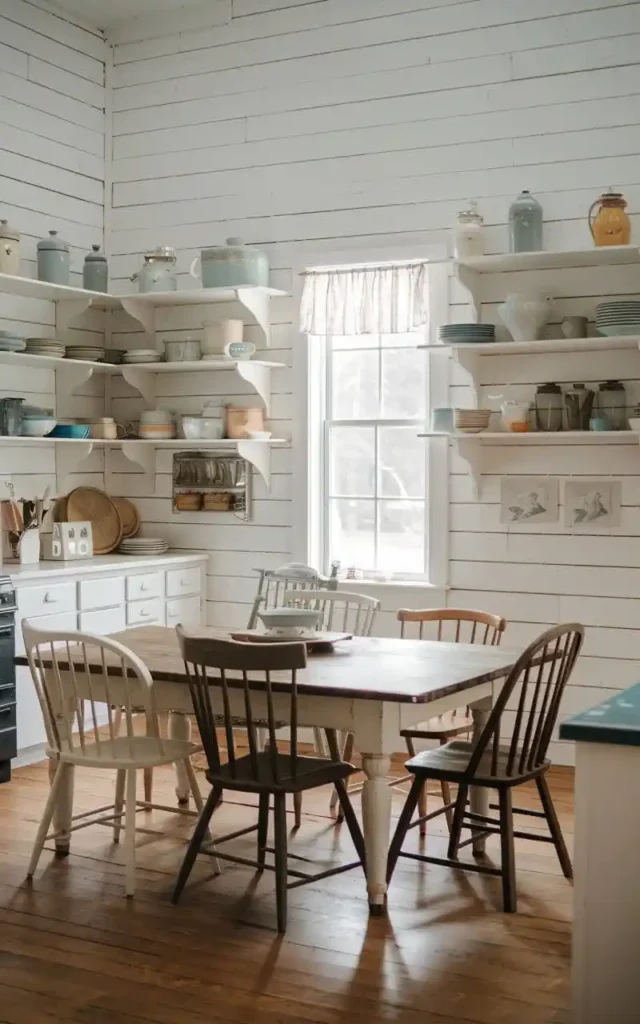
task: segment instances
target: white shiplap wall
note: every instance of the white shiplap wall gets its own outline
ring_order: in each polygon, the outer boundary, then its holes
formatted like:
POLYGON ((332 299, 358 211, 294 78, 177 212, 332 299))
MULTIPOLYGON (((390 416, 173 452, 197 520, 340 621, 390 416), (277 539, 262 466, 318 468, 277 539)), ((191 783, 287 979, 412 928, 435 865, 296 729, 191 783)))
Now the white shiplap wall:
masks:
MULTIPOLYGON (((105 60, 109 49, 102 37, 25 0, 2 0, 0 7, 0 214, 21 232, 22 275, 36 278, 36 242, 53 227, 71 244, 73 283, 81 286, 82 258, 93 243, 103 244, 105 158, 105 60)), ((78 396, 57 400, 54 371, 2 366, 0 370, 0 395, 19 395, 29 403, 56 409, 60 415, 98 415, 102 404, 103 384, 98 381, 85 385, 78 396)), ((5 495, 4 483, 11 478, 19 495, 30 497, 49 485, 55 491, 55 457, 49 449, 3 447, 0 456, 0 488, 5 495)), ((0 329, 15 329, 21 336, 52 337, 55 333, 55 304, 0 294, 0 329)), ((68 341, 79 341, 104 337, 103 315, 93 312, 78 320, 68 341)), ((102 482, 101 454, 85 467, 93 481, 102 482)))
MULTIPOLYGON (((489 251, 505 251, 508 202, 524 187, 536 192, 545 210, 547 248, 590 245, 585 213, 592 199, 610 183, 625 190, 632 211, 640 211, 640 3, 621 0, 469 0, 315 0, 223 0, 213 5, 210 24, 188 23, 172 32, 164 18, 156 31, 120 28, 114 53, 112 269, 123 288, 145 247, 160 243, 178 246, 182 273, 200 248, 237 234, 269 251, 273 284, 290 289, 300 249, 335 250, 446 242, 456 211, 471 196, 478 198, 486 220, 489 251)), ((451 480, 450 603, 479 605, 508 615, 511 643, 524 643, 546 624, 575 617, 589 626, 586 651, 563 711, 576 711, 637 678, 640 467, 636 450, 629 448, 491 448, 482 500, 475 504, 462 463, 454 460, 451 480), (509 532, 499 524, 499 474, 615 474, 623 479, 622 529, 612 534, 572 537, 559 526, 509 532)), ((211 621, 244 623, 253 589, 252 566, 279 564, 291 553, 291 452, 276 452, 274 486, 269 495, 260 490, 252 526, 230 525, 228 517, 172 517, 169 511, 169 462, 163 463, 154 494, 138 494, 149 532, 160 522, 176 544, 210 549, 209 614, 211 621)), ((482 382, 485 394, 507 389, 530 395, 538 381, 598 380, 615 375, 627 380, 632 399, 639 399, 640 364, 632 352, 615 356, 487 359, 482 382)), ((558 296, 555 321, 570 313, 592 313, 599 296, 640 292, 638 272, 628 269, 554 272, 526 282, 558 296)), ((185 409, 198 406, 221 383, 205 379, 164 378, 163 404, 185 409)), ((295 316, 292 300, 274 302, 274 356, 291 363, 295 316)), ((290 437, 292 408, 290 371, 275 374, 274 429, 290 437)), ((485 319, 492 319, 504 293, 522 287, 523 277, 485 279, 485 319)), ((204 317, 199 311, 172 317, 163 326, 171 332, 197 328, 204 317)), ((465 319, 464 294, 452 285, 453 318, 465 319)), ((121 413, 135 414, 135 399, 121 392, 121 413)), ((463 401, 464 377, 454 378, 454 401, 463 401)), ((131 321, 115 326, 130 343, 131 321)), ((122 482, 136 494, 133 475, 122 482)))

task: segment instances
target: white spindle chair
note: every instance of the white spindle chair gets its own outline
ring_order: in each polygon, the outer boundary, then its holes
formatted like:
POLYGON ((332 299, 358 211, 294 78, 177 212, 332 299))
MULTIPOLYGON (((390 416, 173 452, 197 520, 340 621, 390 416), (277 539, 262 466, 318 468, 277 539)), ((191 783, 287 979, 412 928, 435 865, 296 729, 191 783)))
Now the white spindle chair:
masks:
MULTIPOLYGON (((284 606, 316 609, 321 612, 317 630, 351 633, 353 636, 370 637, 376 615, 380 607, 380 601, 368 595, 346 591, 304 590, 306 591, 288 591, 284 596, 284 606)), ((353 734, 341 733, 337 739, 343 760, 350 760, 353 753, 353 734)), ((320 729, 314 730, 316 750, 321 755, 324 751, 324 744, 320 729)), ((330 809, 333 814, 337 813, 338 797, 335 789, 330 798, 330 809)), ((348 786, 348 792, 356 791, 362 787, 348 786)))
POLYGON ((28 870, 28 878, 34 875, 45 842, 92 824, 112 824, 114 842, 118 842, 125 817, 125 883, 127 896, 133 896, 135 888, 136 770, 182 762, 187 773, 198 815, 204 805, 189 757, 200 748, 189 742, 163 738, 160 731, 152 677, 144 663, 131 651, 116 641, 88 633, 48 631, 33 628, 26 619, 22 625, 26 651, 33 680, 44 719, 47 738, 47 755, 57 766, 43 816, 37 834, 28 870), (70 774, 74 765, 117 770, 114 803, 74 817, 69 831, 48 834, 65 779, 70 784, 70 774), (147 735, 135 735, 134 714, 141 709, 146 715, 147 735), (115 729, 115 707, 122 707, 125 729, 122 734, 115 729), (90 664, 100 663, 103 671, 90 671, 90 664))

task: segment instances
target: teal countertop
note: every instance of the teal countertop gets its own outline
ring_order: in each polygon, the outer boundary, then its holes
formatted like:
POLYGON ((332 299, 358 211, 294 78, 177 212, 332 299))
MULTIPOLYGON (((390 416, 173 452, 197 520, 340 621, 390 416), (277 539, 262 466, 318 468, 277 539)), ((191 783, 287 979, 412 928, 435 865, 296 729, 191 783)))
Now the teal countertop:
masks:
POLYGON ((578 715, 574 716, 561 724, 559 734, 561 739, 583 742, 590 742, 631 746, 640 746, 640 682, 610 699, 578 715))

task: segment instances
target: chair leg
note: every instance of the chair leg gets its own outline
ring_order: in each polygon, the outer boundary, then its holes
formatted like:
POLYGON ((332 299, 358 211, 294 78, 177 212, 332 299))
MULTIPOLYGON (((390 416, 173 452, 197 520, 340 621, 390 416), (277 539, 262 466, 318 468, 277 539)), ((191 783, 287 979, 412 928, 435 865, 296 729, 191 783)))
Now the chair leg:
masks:
MULTIPOLYGON (((345 761, 349 761, 353 753, 354 739, 353 734, 340 732, 337 736, 341 759, 345 761)), ((336 819, 337 823, 341 823, 344 819, 341 810, 337 811, 339 801, 336 788, 334 789, 330 798, 330 812, 336 819)))
MULTIPOLYGON (((442 779, 441 786, 442 797, 445 807, 452 802, 450 784, 446 781, 442 779)), ((450 808, 444 811, 448 828, 450 833, 453 823, 453 809, 450 808)))
MULTIPOLYGON (((427 788, 425 783, 418 797, 418 817, 421 818, 427 815, 427 788)), ((405 737, 408 753, 411 758, 416 756, 415 746, 412 737, 405 737)), ((419 833, 421 837, 425 837, 427 833, 427 821, 422 821, 419 826, 419 833)))
POLYGON ((270 798, 269 793, 261 793, 259 797, 259 808, 257 838, 257 859, 260 866, 260 870, 263 870, 266 858, 266 850, 268 830, 269 802, 270 798))
POLYGON ((535 780, 550 832, 564 876, 569 880, 573 880, 573 870, 571 860, 564 839, 545 776, 540 776, 535 780))
POLYGON ((296 829, 300 828, 302 821, 302 792, 297 792, 293 794, 294 818, 294 824, 296 829))
POLYGON ((124 805, 125 788, 126 778, 126 769, 118 769, 116 773, 115 795, 114 802, 114 811, 115 819, 113 829, 113 841, 115 844, 119 843, 122 826, 122 816, 124 805))
MULTIPOLYGON (((145 768, 143 773, 144 793, 144 802, 150 805, 152 801, 153 781, 153 768, 145 768)), ((146 810, 151 810, 151 808, 147 806, 146 810)))
POLYGON ((127 769, 126 788, 125 844, 125 888, 127 897, 133 897, 135 892, 135 834, 136 812, 136 793, 137 773, 135 768, 127 769))
POLYGON ((278 932, 282 934, 286 932, 287 918, 287 837, 286 814, 285 794, 277 792, 274 796, 275 842, 275 865, 276 885, 277 919, 278 932))
POLYGON ((349 797, 347 788, 343 780, 339 780, 335 785, 335 791, 340 802, 341 809, 343 818, 346 822, 358 856, 366 874, 366 857, 364 839, 361 828, 349 797))
POLYGON ((172 902, 177 903, 190 874, 197 855, 208 829, 209 823, 219 800, 221 790, 213 787, 205 803, 190 841, 180 869, 172 897, 172 902))
POLYGON ((516 913, 517 907, 514 837, 513 830, 512 794, 510 788, 504 788, 499 791, 500 825, 502 881, 503 899, 503 909, 505 913, 516 913))
POLYGON ((449 840, 447 855, 449 859, 457 859, 457 852, 460 841, 467 801, 469 786, 460 784, 458 788, 458 793, 454 810, 452 823, 449 840))
POLYGON ((53 816, 60 788, 67 765, 59 762, 55 774, 46 803, 42 818, 38 829, 26 877, 31 878, 35 872, 53 816))
POLYGON ((415 809, 421 792, 425 784, 422 778, 415 776, 397 824, 396 829, 389 850, 387 862, 387 883, 390 881, 415 809))

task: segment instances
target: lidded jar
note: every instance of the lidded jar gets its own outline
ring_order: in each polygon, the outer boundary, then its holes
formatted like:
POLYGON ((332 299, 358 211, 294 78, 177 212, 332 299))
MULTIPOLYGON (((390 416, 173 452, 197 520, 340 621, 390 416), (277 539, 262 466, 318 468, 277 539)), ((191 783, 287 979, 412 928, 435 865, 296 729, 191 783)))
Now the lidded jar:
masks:
POLYGON ((457 215, 457 221, 453 229, 453 246, 455 259, 461 259, 483 255, 485 250, 484 237, 484 225, 483 218, 478 211, 476 201, 471 201, 466 209, 459 211, 457 215))
POLYGON ((537 251, 542 250, 542 207, 528 190, 523 190, 510 206, 509 213, 509 235, 510 249, 511 253, 537 251))
POLYGON ((555 383, 546 383, 537 387, 535 397, 535 409, 536 429, 540 431, 561 431, 563 421, 563 397, 561 387, 555 383))
POLYGON ((631 235, 631 221, 626 212, 627 203, 622 193, 609 190, 596 199, 592 204, 588 214, 589 226, 595 246, 626 245, 630 243, 631 235), (594 218, 592 216, 594 209, 599 206, 598 212, 594 218))
POLYGON ((231 237, 226 239, 226 245, 203 249, 200 256, 193 261, 190 270, 191 275, 197 279, 201 277, 203 288, 255 286, 269 286, 269 265, 266 253, 255 247, 245 245, 239 238, 231 237), (199 259, 201 263, 201 275, 195 270, 199 259))
POLYGON ((92 251, 85 256, 83 271, 83 287, 87 290, 105 293, 108 291, 108 265, 106 256, 101 250, 100 245, 92 245, 92 251))
POLYGON ((37 243, 37 274, 40 281, 61 285, 68 286, 70 281, 70 248, 68 243, 59 238, 57 230, 50 230, 48 237, 41 240, 37 243))
POLYGON ((0 221, 0 273, 14 276, 18 276, 20 271, 20 235, 17 230, 10 226, 7 220, 4 219, 0 221))
POLYGON ((598 389, 597 406, 598 410, 607 421, 611 430, 625 430, 627 425, 626 408, 626 392, 623 384, 617 380, 610 380, 600 384, 598 389))
POLYGON ((151 292, 177 291, 177 259, 174 247, 159 246, 144 254, 144 266, 130 278, 133 281, 137 280, 140 293, 151 292))

